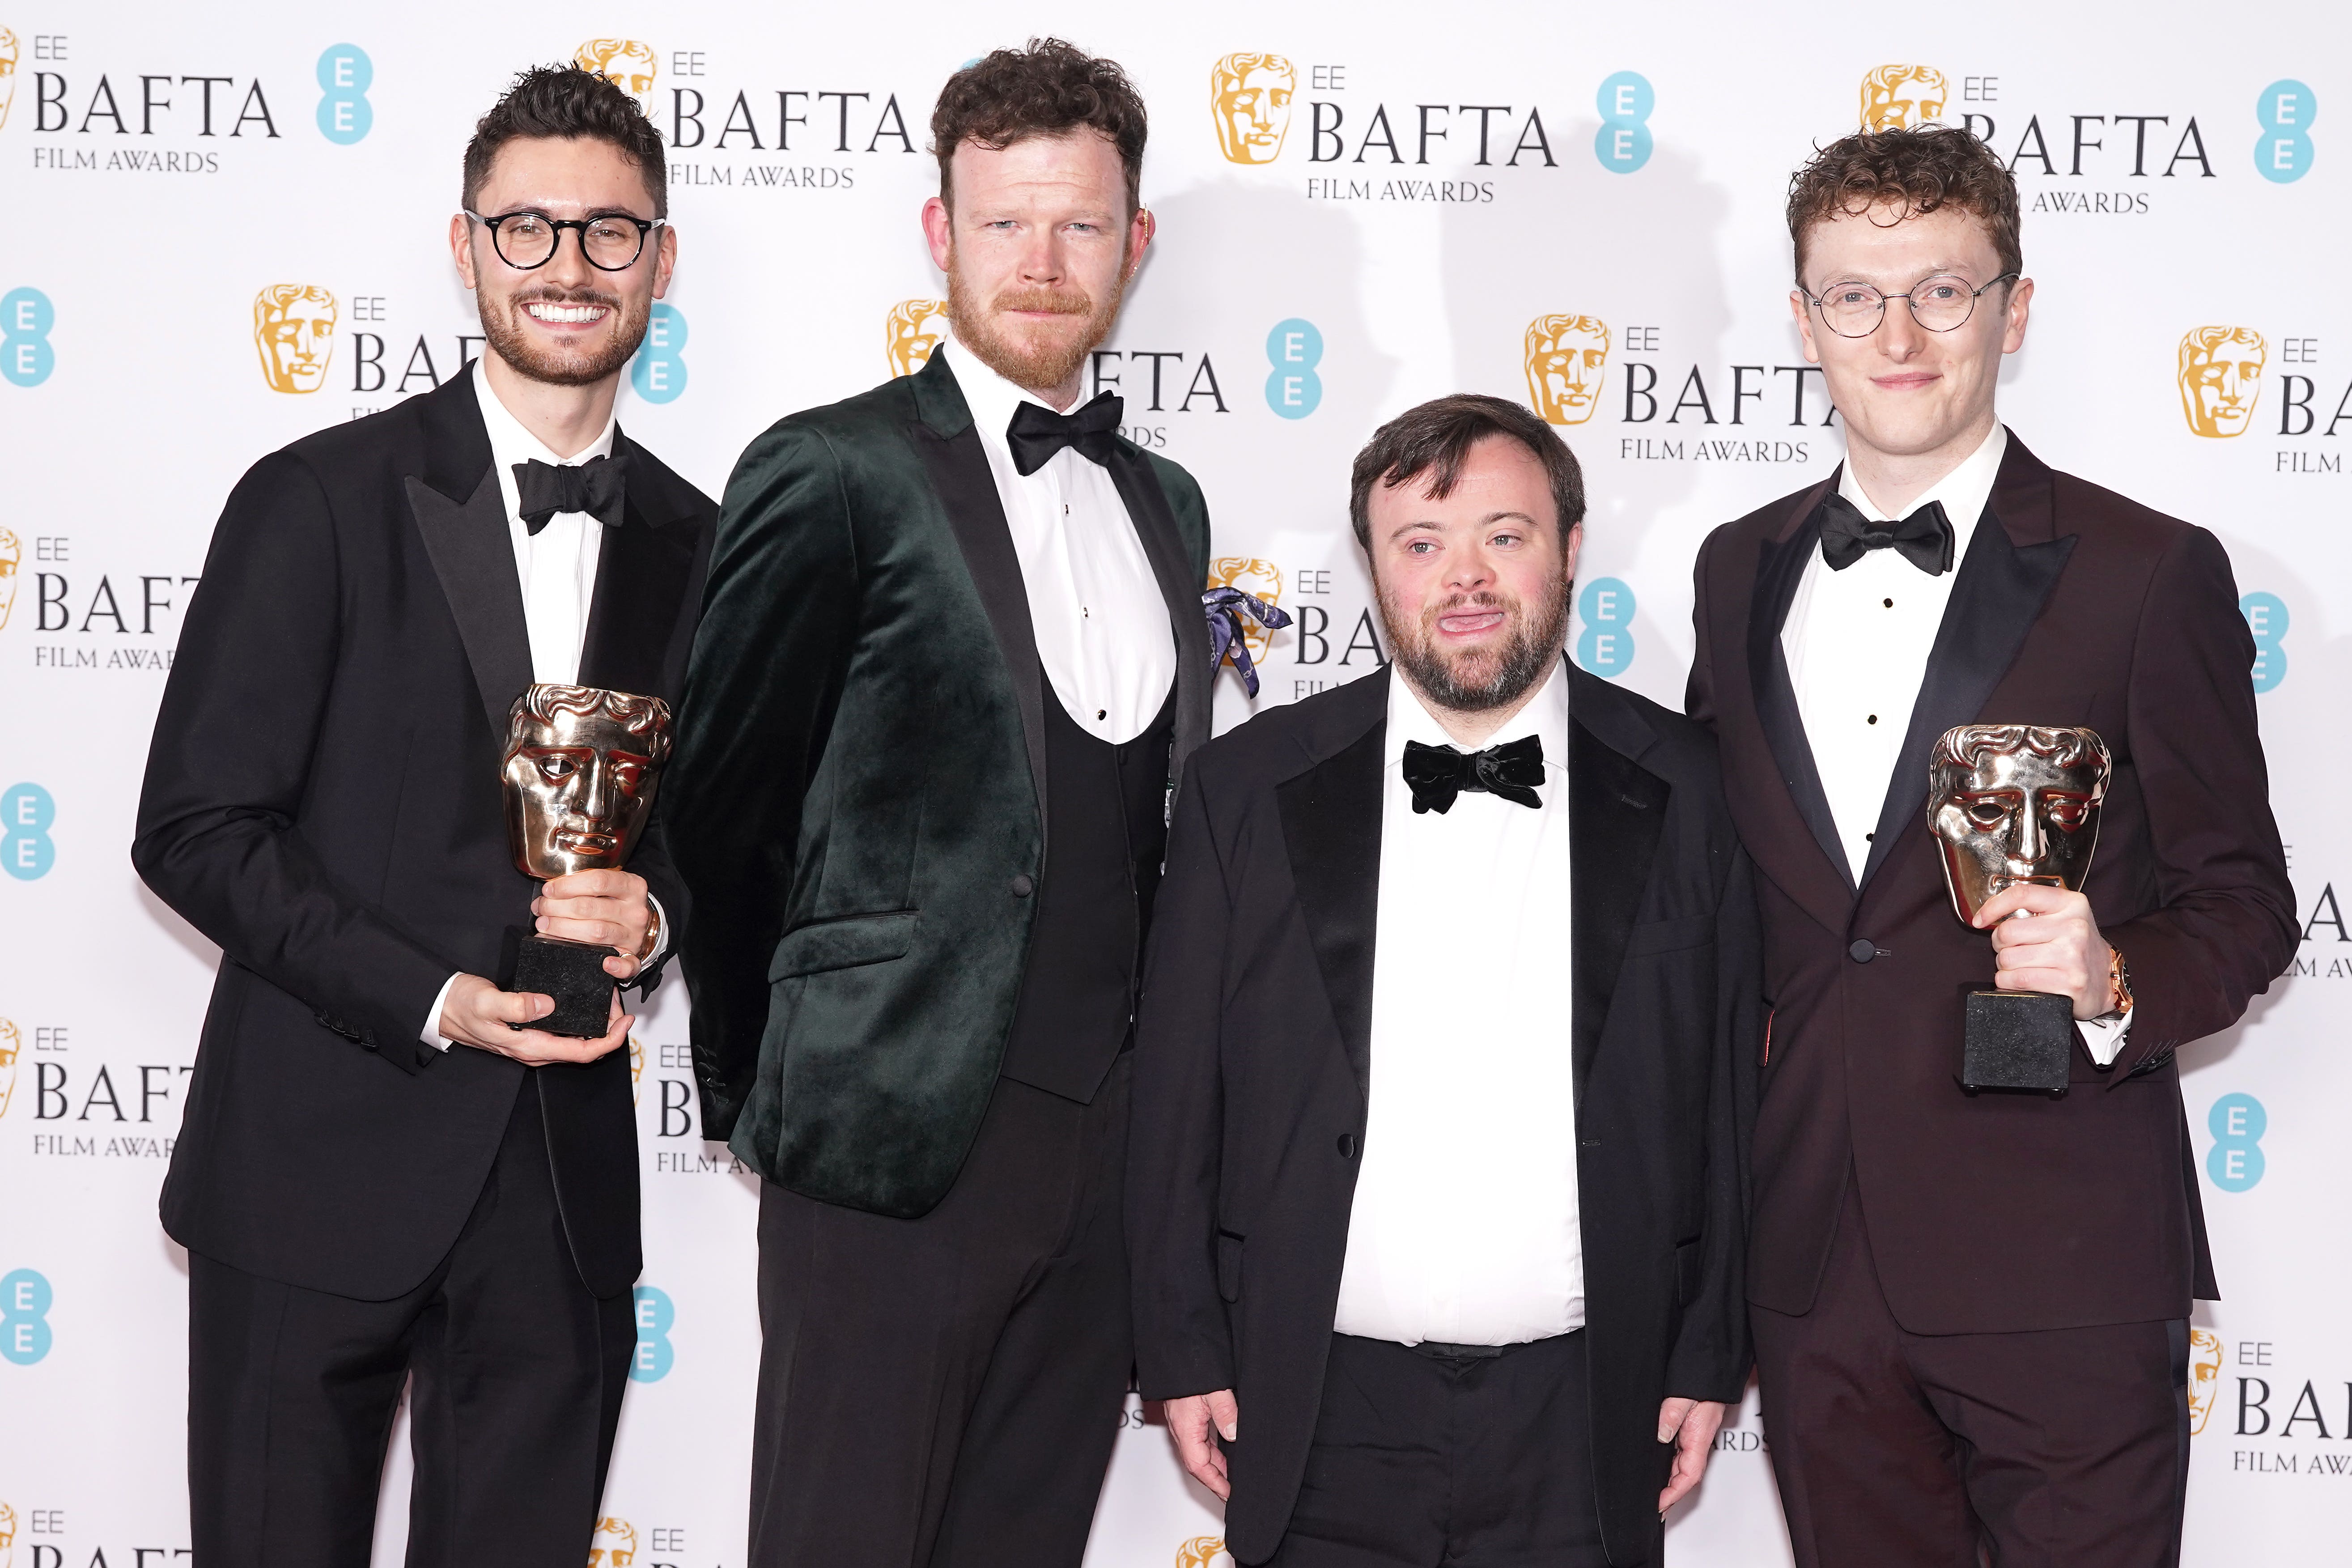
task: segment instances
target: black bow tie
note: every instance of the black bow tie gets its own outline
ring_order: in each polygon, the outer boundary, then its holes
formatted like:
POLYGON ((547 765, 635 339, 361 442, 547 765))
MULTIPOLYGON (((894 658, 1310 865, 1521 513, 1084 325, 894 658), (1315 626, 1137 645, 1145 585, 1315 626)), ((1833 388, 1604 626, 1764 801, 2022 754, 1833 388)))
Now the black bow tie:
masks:
POLYGON ((1885 523, 1866 520, 1853 503, 1833 490, 1820 504, 1822 549, 1825 563, 1834 571, 1843 571, 1872 550, 1892 548, 1921 571, 1934 577, 1953 569, 1956 535, 1940 502, 1929 501, 1898 522, 1885 523))
POLYGON ((595 458, 582 465, 551 465, 534 458, 512 466, 518 483, 519 511, 529 533, 535 537, 556 513, 584 512, 593 516, 606 527, 620 527, 624 518, 628 455, 595 458))
POLYGON ((1466 755, 1451 746, 1431 746, 1409 740, 1404 743, 1402 762, 1403 777, 1412 792, 1414 812, 1447 814, 1461 791, 1484 791, 1530 808, 1541 808, 1537 787, 1545 782, 1540 737, 1533 734, 1466 755))
POLYGON ((1066 446, 1099 465, 1108 467, 1116 448, 1116 435, 1123 416, 1123 400, 1118 395, 1105 391, 1071 415, 1057 414, 1041 405, 1025 400, 1017 406, 1007 429, 1007 440, 1017 471, 1024 477, 1033 474, 1066 446))

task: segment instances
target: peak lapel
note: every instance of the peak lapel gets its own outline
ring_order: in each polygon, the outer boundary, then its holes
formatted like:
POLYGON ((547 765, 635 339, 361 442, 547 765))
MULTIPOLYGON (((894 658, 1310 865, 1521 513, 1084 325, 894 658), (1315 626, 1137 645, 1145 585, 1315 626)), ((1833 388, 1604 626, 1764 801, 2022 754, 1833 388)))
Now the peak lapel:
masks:
POLYGON ((1391 677, 1385 671, 1355 683, 1365 689, 1366 729, 1323 761, 1276 786, 1276 803, 1297 896, 1344 1048, 1367 1102, 1379 888, 1387 683, 1391 677))
POLYGON ((531 681, 533 672, 522 600, 504 503, 497 476, 486 462, 470 494, 460 503, 412 474, 404 482, 410 508, 455 620, 479 691, 494 741, 504 741, 513 702, 531 681))
POLYGON ((1818 859, 1793 847, 1759 858, 1794 872, 1782 885, 1801 900, 1809 890, 1816 917, 1833 929, 1843 929, 1854 891, 1850 865, 1834 823, 1799 709, 1781 640, 1783 626, 1805 569, 1818 548, 1820 534, 1815 510, 1820 491, 1804 502, 1801 520, 1790 532, 1761 542, 1748 626, 1747 656, 1756 713, 1775 763, 1777 778, 1821 853, 1818 859), (1789 867, 1795 858, 1806 862, 1801 867, 1789 867))
POLYGON ((1200 600, 1204 584, 1195 581, 1176 521, 1146 458, 1121 442, 1108 468, 1153 571, 1169 609, 1177 658, 1175 735, 1170 767, 1171 780, 1179 778, 1189 753, 1210 737, 1215 668, 1211 665, 1207 628, 1200 600))
POLYGON ((1626 949, 1650 877, 1672 793, 1671 784, 1638 763, 1655 738, 1645 720, 1607 682, 1571 667, 1568 773, 1570 816, 1571 981, 1573 1072, 1577 1102, 1581 1104, 1626 949))
MULTIPOLYGON (((696 584, 700 539, 692 530, 657 526, 632 495, 621 528, 604 529, 580 663, 580 684, 675 700, 681 683, 684 635, 680 626, 696 584)), ((632 449, 625 436, 615 435, 615 453, 632 449)))

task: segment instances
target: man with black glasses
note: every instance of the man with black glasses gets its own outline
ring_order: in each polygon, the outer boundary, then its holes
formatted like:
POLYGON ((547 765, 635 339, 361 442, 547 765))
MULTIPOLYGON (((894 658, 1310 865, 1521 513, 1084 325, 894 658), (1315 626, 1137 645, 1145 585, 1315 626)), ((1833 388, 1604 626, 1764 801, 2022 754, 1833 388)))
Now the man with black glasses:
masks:
POLYGON ((614 979, 649 990, 685 902, 655 828, 625 871, 588 870, 534 885, 511 858, 499 777, 509 708, 532 682, 589 685, 677 700, 715 516, 714 505, 616 428, 617 384, 676 263, 660 139, 620 87, 570 67, 527 71, 476 128, 450 239, 459 277, 476 292, 488 353, 445 386, 373 417, 315 434, 256 464, 228 499, 191 610, 153 737, 132 857, 145 882, 224 952, 162 1207, 165 1228, 190 1251, 190 1501, 197 1562, 365 1568, 390 1420, 410 1378, 415 1466, 408 1563, 576 1568, 588 1553, 634 1336, 629 1291, 640 1265, 628 1026, 616 999, 601 1038, 570 1039, 531 1026, 553 1002, 499 988, 519 930, 610 946, 614 979))

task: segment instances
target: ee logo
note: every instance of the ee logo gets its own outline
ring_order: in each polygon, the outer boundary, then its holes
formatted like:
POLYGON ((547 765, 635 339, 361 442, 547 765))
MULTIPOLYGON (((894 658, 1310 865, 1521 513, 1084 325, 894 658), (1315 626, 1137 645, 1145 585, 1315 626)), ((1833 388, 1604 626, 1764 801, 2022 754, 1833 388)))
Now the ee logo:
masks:
POLYGON ((16 1365, 29 1365, 43 1360, 52 1346, 52 1331, 46 1319, 54 1300, 50 1285, 39 1272, 21 1268, 0 1278, 0 1357, 16 1365))
POLYGON ((679 354, 688 339, 688 323, 682 313, 670 304, 657 301, 652 305, 643 344, 633 361, 631 382, 639 398, 651 404, 667 404, 683 394, 688 381, 687 367, 679 354))
POLYGON ((1577 644, 1577 663, 1587 670, 1606 678, 1624 673, 1633 660, 1635 646, 1629 628, 1637 605, 1633 592, 1620 580, 1604 576, 1587 584, 1580 599, 1579 611, 1585 627, 1577 644))
POLYGON ((47 380, 54 368, 55 352, 47 339, 54 324, 54 309, 48 298, 37 289, 24 286, 0 296, 0 375, 17 386, 37 386, 47 380))
POLYGON ((1310 322, 1295 317, 1277 323, 1268 333, 1265 347, 1272 370, 1264 388, 1268 405, 1279 417, 1299 419, 1312 414, 1319 404, 1323 387, 1316 369, 1324 353, 1324 343, 1318 330, 1310 322))
POLYGON ((36 879, 46 874, 54 864, 55 846, 48 833, 56 816, 53 799, 46 790, 36 784, 19 783, 0 795, 0 868, 20 881, 36 879))
POLYGON ((2230 1093, 2216 1100, 2208 1117, 2209 1130, 2216 1141, 2207 1155, 2208 1176, 2220 1190, 2233 1193, 2244 1192, 2261 1181, 2266 1163, 2259 1144, 2267 1129, 2267 1115, 2259 1100, 2243 1093, 2230 1093))
POLYGON ((668 1337, 676 1318, 672 1300, 659 1289, 639 1286, 633 1289, 633 1306, 637 1336, 627 1375, 634 1381, 651 1382, 663 1378, 674 1364, 675 1350, 668 1337))
POLYGON ((315 74, 323 94, 316 113, 317 127, 329 141, 345 146, 365 138, 373 125, 373 108, 365 95, 373 81, 373 64, 365 52, 354 45, 338 44, 320 55, 315 74))
POLYGON ((2252 634, 2257 652, 2252 669, 2252 686, 2257 693, 2267 692, 2279 685, 2285 676, 2288 660, 2282 642, 2289 626, 2289 612, 2282 600, 2267 592, 2255 592, 2242 597, 2239 607, 2252 634))
POLYGON ((1654 91, 1645 77, 1633 71, 1619 71, 1603 80, 1596 100, 1601 123, 1594 142, 1596 156, 1604 168, 1628 174, 1643 167, 1654 151, 1653 136, 1646 123, 1654 109, 1654 91))
POLYGON ((2315 152, 2307 129, 2315 117, 2315 100, 2309 88, 2295 79, 2281 79, 2265 88, 2257 101, 2256 113, 2264 133, 2255 143, 2257 171, 2273 183, 2291 183, 2300 179, 2312 166, 2315 152))

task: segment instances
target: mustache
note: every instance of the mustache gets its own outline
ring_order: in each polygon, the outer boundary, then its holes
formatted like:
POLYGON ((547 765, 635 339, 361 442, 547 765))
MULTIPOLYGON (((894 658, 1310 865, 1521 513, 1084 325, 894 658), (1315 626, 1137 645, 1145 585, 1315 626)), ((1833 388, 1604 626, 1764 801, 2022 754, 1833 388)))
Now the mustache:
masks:
POLYGON ((532 302, 544 302, 563 305, 593 305, 605 307, 618 312, 623 302, 618 295, 585 287, 565 288, 550 284, 521 289, 509 298, 511 306, 518 309, 532 302))
POLYGON ((1433 624, 1442 616, 1467 609, 1486 609, 1514 611, 1519 608, 1517 601, 1490 590, 1483 590, 1473 594, 1455 595, 1444 602, 1425 611, 1423 617, 1425 624, 1433 624))
POLYGON ((1073 315, 1090 314, 1095 303, 1082 288, 1057 289, 1042 285, 1024 288, 1017 287, 999 291, 992 302, 992 309, 998 312, 1023 311, 1073 315))

